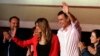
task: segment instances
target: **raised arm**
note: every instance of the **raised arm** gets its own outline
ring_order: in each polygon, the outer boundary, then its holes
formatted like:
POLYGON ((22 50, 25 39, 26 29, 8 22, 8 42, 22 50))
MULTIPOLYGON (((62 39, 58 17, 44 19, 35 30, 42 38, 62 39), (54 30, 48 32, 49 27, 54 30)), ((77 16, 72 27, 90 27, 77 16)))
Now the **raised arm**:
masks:
POLYGON ((66 13, 67 14, 69 19, 70 19, 72 24, 74 23, 74 26, 78 29, 79 33, 81 30, 80 23, 79 22, 74 15, 69 12, 69 8, 67 4, 64 2, 62 4, 62 11, 66 13))
POLYGON ((64 2, 62 4, 62 11, 66 13, 71 21, 71 22, 75 22, 77 19, 69 12, 69 8, 67 4, 64 2))

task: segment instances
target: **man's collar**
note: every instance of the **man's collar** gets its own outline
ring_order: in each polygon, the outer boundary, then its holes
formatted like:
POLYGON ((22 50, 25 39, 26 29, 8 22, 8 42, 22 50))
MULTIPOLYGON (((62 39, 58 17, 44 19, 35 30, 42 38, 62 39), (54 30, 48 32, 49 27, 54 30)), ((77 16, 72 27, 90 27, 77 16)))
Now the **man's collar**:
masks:
POLYGON ((70 25, 65 28, 66 29, 62 28, 61 27, 61 31, 66 31, 71 28, 71 23, 70 25))

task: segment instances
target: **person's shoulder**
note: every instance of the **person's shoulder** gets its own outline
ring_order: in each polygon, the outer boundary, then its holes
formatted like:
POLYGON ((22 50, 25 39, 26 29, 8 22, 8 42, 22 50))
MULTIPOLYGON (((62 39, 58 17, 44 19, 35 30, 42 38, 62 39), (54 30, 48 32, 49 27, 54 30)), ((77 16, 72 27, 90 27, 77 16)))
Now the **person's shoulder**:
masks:
POLYGON ((62 30, 62 28, 58 29, 57 33, 61 32, 62 30))
POLYGON ((76 27, 72 27, 74 28, 70 29, 74 32, 78 31, 76 27))
POLYGON ((54 43, 59 42, 57 35, 53 34, 52 35, 51 43, 54 43))
POLYGON ((77 36, 76 35, 80 37, 80 32, 75 28, 74 27, 71 31, 71 35, 73 36, 77 36))
POLYGON ((52 34, 52 39, 54 40, 58 39, 58 36, 56 34, 52 34))

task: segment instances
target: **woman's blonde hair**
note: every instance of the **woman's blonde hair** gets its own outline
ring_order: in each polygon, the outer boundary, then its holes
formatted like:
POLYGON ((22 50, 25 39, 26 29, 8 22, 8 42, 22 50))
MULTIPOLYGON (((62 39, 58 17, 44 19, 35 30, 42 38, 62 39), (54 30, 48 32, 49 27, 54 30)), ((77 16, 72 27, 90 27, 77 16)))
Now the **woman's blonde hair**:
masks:
MULTIPOLYGON (((36 22, 35 21, 35 26, 38 22, 38 25, 41 29, 44 34, 45 32, 46 37, 46 41, 49 42, 50 41, 52 36, 50 27, 47 19, 45 18, 38 18, 36 22)), ((40 38, 41 40, 41 37, 40 38)))

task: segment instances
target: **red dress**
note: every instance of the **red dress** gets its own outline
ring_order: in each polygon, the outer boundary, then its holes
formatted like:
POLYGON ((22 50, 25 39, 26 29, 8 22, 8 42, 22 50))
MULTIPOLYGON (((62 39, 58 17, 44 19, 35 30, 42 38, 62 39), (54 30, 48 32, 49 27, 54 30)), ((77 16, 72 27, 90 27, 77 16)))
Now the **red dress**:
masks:
MULTIPOLYGON (((33 45, 33 52, 34 50, 33 56, 38 56, 37 51, 36 47, 37 49, 38 40, 39 40, 38 36, 35 35, 35 37, 34 35, 31 39, 22 41, 23 40, 21 40, 16 37, 15 36, 12 40, 18 45, 22 47, 26 47, 32 45, 33 45)), ((49 56, 59 56, 60 48, 59 41, 57 35, 55 35, 53 34, 51 42, 51 46, 49 56)))

